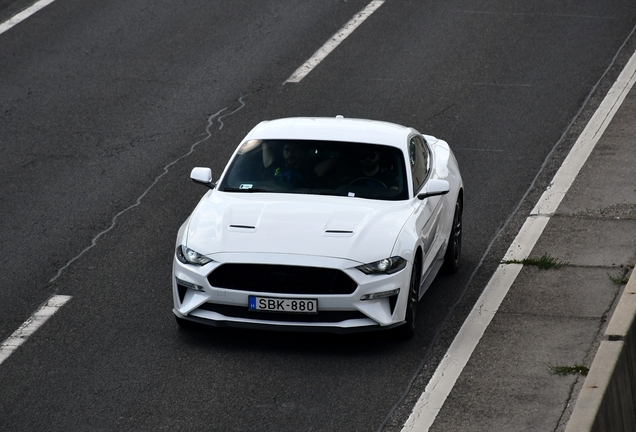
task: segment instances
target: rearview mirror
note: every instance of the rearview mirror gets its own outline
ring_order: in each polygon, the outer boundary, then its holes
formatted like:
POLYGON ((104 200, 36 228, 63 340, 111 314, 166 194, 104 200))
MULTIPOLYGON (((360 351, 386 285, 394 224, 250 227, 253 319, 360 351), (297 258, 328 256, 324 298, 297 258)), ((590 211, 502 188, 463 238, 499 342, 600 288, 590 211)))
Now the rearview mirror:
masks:
POLYGON ((450 190, 450 185, 448 181, 444 180, 434 179, 430 179, 427 183, 425 188, 425 192, 418 194, 418 198, 421 200, 434 196, 438 196, 447 194, 450 190))
POLYGON ((190 177, 195 183, 202 184, 212 189, 216 186, 212 181, 212 172, 210 168, 202 167, 195 167, 192 171, 190 177))

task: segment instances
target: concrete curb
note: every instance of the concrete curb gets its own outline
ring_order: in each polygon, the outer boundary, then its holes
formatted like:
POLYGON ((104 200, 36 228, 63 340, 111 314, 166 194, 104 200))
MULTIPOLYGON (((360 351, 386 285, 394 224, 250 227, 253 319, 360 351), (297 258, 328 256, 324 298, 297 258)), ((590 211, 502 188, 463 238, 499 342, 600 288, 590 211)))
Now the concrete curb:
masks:
POLYGON ((636 277, 633 272, 623 292, 604 334, 604 339, 601 343, 582 388, 566 428, 566 432, 599 431, 636 431, 636 277))

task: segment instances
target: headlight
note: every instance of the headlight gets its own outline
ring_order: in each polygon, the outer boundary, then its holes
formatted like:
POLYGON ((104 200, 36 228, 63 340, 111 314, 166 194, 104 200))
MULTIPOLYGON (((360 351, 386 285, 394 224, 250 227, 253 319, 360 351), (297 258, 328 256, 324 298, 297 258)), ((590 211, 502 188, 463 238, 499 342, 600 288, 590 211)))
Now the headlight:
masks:
POLYGON ((401 257, 397 256, 396 257, 386 258, 372 263, 366 264, 356 267, 359 270, 366 274, 391 274, 399 271, 403 269, 406 265, 406 260, 401 257))
POLYGON ((181 263, 198 265, 202 266, 213 261, 193 250, 182 245, 177 247, 176 252, 176 257, 181 263))

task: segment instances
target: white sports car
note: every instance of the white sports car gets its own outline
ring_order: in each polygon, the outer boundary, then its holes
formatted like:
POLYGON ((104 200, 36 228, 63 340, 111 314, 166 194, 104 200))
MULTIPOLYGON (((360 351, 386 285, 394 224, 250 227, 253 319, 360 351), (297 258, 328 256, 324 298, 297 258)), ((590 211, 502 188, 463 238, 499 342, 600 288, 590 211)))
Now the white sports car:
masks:
POLYGON ((177 233, 172 279, 175 317, 180 325, 190 325, 194 322, 213 325, 303 331, 344 332, 395 328, 397 335, 407 338, 414 334, 418 302, 442 266, 452 272, 457 270, 461 252, 463 185, 456 160, 447 143, 407 127, 385 122, 338 117, 334 118, 289 118, 262 122, 250 131, 234 153, 218 182, 213 184, 210 168, 193 168, 191 179, 210 188, 177 233))

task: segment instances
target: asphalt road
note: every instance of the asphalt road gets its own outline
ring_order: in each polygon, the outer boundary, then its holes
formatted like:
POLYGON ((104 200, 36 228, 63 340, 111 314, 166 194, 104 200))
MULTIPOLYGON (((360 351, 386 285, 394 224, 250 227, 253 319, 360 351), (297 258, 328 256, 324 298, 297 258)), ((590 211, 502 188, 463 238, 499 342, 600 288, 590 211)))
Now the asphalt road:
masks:
MULTIPOLYGON (((282 83, 350 18, 366 6, 367 1, 171 1, 108 0, 97 2, 58 0, 0 36, 0 247, 0 342, 10 335, 52 294, 72 295, 73 299, 0 366, 0 430, 256 430, 351 431, 398 430, 410 413, 414 395, 421 391, 521 222, 592 109, 625 59, 621 50, 636 24, 634 0, 520 1, 388 1, 298 85, 282 83), (177 328, 171 312, 170 269, 176 230, 206 190, 188 181, 192 166, 211 166, 216 178, 244 134, 260 120, 297 115, 333 116, 338 115, 395 121, 447 140, 456 152, 466 187, 463 269, 456 275, 439 277, 420 304, 417 337, 404 344, 381 334, 340 336, 287 334, 209 329, 185 332, 177 328)), ((19 2, 0 1, 0 17, 6 18, 19 2)))

